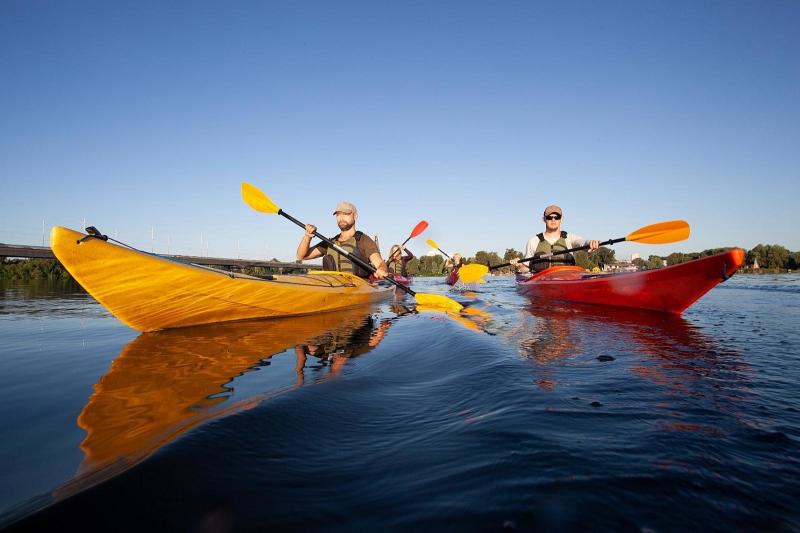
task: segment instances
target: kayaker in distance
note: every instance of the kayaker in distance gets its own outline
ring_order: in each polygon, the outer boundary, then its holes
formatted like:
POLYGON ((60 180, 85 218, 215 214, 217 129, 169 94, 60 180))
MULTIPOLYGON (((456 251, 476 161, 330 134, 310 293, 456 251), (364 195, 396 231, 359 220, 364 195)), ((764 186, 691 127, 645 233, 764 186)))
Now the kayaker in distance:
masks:
MULTIPOLYGON (((574 234, 561 230, 562 209, 556 205, 549 205, 543 213, 543 220, 545 224, 545 231, 531 238, 527 243, 523 257, 538 257, 545 254, 553 253, 576 247, 584 246, 588 244, 590 253, 599 248, 599 240, 587 240, 574 234)), ((575 265, 575 260, 571 253, 552 257, 547 261, 531 262, 532 271, 538 272, 556 265, 575 265)), ((523 263, 519 263, 519 259, 512 259, 510 262, 519 273, 530 272, 531 268, 523 263)))
MULTIPOLYGON (((357 209, 352 203, 343 201, 339 203, 333 213, 336 217, 337 224, 341 232, 331 239, 342 248, 360 259, 373 265, 376 269, 374 277, 381 280, 387 276, 387 267, 374 241, 362 232, 355 229, 355 223, 357 219, 357 209)), ((320 242, 311 248, 310 243, 317 228, 311 224, 305 224, 306 231, 301 240, 296 253, 297 259, 302 261, 323 257, 323 269, 332 271, 347 272, 365 279, 369 278, 372 273, 355 264, 335 249, 328 249, 326 242, 320 242)))
POLYGON ((451 261, 448 257, 445 263, 444 267, 448 269, 449 271, 448 275, 445 280, 446 284, 451 285, 455 285, 459 280, 459 276, 458 271, 463 265, 463 259, 460 253, 455 253, 451 261))
POLYGON ((452 260, 448 258, 445 263, 444 267, 448 269, 450 274, 457 273, 459 269, 463 266, 463 259, 460 253, 454 253, 452 260))
POLYGON ((414 256, 412 252, 401 245, 396 244, 391 247, 388 259, 386 262, 388 272, 399 276, 407 277, 407 270, 406 265, 414 256), (406 255, 403 255, 404 251, 406 255))

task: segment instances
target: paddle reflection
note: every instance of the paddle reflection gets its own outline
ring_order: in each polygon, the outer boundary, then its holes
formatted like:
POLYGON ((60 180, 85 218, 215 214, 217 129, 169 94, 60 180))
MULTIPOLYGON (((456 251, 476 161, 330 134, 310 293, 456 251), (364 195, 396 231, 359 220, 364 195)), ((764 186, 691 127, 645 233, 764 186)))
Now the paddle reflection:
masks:
POLYGON ((363 354, 375 348, 385 336, 393 318, 376 319, 370 314, 371 308, 354 309, 303 317, 221 324, 142 334, 124 347, 107 372, 94 387, 94 392, 78 417, 77 424, 88 433, 80 446, 85 456, 75 479, 57 491, 56 496, 66 496, 130 467, 189 430, 206 421, 253 407, 265 399, 302 385, 306 357, 316 357, 320 368, 328 367, 330 375, 337 375, 348 358, 363 354), (297 354, 296 379, 289 364, 285 373, 276 372, 266 391, 236 401, 232 384, 237 377, 270 364, 271 358, 282 353, 297 354))

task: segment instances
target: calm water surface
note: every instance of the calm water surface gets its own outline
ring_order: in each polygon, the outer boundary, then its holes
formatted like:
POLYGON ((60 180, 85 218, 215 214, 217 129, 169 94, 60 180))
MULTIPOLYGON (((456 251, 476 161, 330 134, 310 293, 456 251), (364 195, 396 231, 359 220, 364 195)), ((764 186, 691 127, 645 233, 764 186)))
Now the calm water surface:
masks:
POLYGON ((800 522, 800 275, 736 276, 706 295, 680 318, 611 310, 530 304, 515 293, 512 279, 499 277, 465 291, 450 292, 440 279, 415 279, 415 290, 447 294, 481 312, 464 319, 414 311, 413 302, 391 303, 315 317, 218 325, 142 335, 124 326, 76 286, 59 284, 0 284, 0 416, 6 437, 0 441, 0 527, 36 529, 216 531, 281 529, 310 530, 441 530, 466 531, 606 529, 618 531, 711 530, 799 530, 800 522))

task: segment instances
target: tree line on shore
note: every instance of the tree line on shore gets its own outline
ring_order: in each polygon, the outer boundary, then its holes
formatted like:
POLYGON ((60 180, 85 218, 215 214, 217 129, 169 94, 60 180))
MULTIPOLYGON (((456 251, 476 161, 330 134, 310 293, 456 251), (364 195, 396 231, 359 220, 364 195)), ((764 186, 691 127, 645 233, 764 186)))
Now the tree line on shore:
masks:
POLYGON ((0 278, 5 279, 20 279, 24 280, 37 279, 66 280, 71 280, 72 278, 68 271, 56 259, 3 259, 0 263, 0 278))
MULTIPOLYGON (((56 259, 3 259, 0 263, 0 279, 37 279, 70 280, 71 276, 56 259)), ((757 264, 761 270, 773 271, 800 270, 800 252, 793 252, 780 245, 767 245, 759 244, 746 253, 745 266, 750 267, 757 264)), ((708 249, 701 252, 684 253, 676 252, 666 256, 650 255, 647 259, 637 258, 631 262, 639 269, 654 269, 676 264, 726 251, 729 247, 708 249)), ((446 276, 445 259, 439 254, 415 257, 406 264, 409 276, 446 276)), ((616 264, 615 251, 608 247, 600 247, 596 252, 589 254, 584 251, 575 253, 576 264, 588 270, 616 264)), ((514 258, 521 258, 523 254, 512 248, 507 248, 502 257, 495 251, 479 251, 472 257, 465 259, 466 263, 478 263, 486 265, 493 265, 505 263, 514 258)), ((499 274, 507 274, 512 272, 511 266, 496 270, 499 274)))

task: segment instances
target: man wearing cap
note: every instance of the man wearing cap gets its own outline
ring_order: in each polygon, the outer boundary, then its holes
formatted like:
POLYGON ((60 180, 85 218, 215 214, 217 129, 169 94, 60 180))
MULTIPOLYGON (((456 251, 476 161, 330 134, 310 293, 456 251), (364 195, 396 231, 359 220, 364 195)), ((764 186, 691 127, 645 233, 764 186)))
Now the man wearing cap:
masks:
MULTIPOLYGON (((571 233, 561 230, 562 209, 556 205, 549 205, 543 213, 543 220, 545 224, 545 231, 531 238, 526 245, 524 257, 539 257, 546 254, 555 253, 568 249, 588 245, 590 253, 599 247, 599 240, 590 241, 571 233)), ((531 261, 531 268, 536 272, 558 265, 575 265, 575 258, 570 254, 555 255, 546 261, 535 262, 531 261)), ((513 258, 510 262, 518 272, 528 272, 532 269, 513 258)))
MULTIPOLYGON (((375 242, 368 236, 355 229, 355 223, 357 219, 357 209, 352 203, 343 201, 339 203, 333 213, 336 217, 337 224, 341 232, 331 240, 348 252, 376 268, 374 275, 376 279, 384 279, 387 274, 387 268, 375 242)), ((345 255, 321 242, 311 248, 310 243, 317 229, 314 225, 308 224, 304 227, 306 231, 297 249, 296 256, 298 260, 310 260, 323 256, 323 269, 328 270, 351 273, 362 278, 369 278, 372 273, 353 262, 345 255)))

